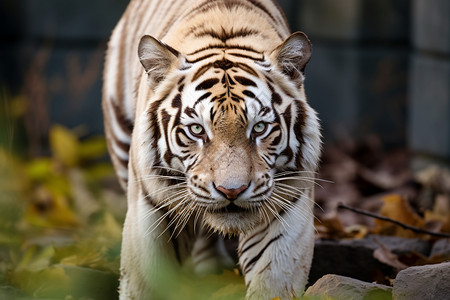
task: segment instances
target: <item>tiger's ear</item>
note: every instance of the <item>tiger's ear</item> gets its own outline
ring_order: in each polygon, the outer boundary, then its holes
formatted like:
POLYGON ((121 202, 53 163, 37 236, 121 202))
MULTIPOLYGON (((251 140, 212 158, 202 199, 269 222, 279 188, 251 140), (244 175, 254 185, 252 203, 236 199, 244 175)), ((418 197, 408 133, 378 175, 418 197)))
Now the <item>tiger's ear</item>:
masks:
POLYGON ((273 50, 270 56, 271 60, 276 63, 281 70, 292 79, 296 81, 302 82, 304 78, 304 69, 311 57, 312 51, 312 46, 307 36, 302 32, 295 32, 286 39, 283 43, 273 50))
POLYGON ((181 55, 178 51, 151 36, 146 35, 142 37, 139 43, 138 49, 138 53, 139 59, 149 77, 149 82, 154 83, 158 83, 164 78, 167 73, 179 59, 181 55))

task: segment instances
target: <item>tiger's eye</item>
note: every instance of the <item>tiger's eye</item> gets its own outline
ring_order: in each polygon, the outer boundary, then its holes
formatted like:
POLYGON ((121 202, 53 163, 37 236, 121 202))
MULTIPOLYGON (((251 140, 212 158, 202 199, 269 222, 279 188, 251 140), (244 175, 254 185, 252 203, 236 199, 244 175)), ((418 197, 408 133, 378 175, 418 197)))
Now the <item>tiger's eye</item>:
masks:
POLYGON ((192 134, 196 136, 203 135, 204 133, 204 129, 201 125, 197 124, 193 124, 189 126, 189 129, 192 134))
POLYGON ((254 125, 253 130, 253 132, 257 134, 261 134, 265 131, 267 126, 265 122, 258 122, 258 123, 254 125))

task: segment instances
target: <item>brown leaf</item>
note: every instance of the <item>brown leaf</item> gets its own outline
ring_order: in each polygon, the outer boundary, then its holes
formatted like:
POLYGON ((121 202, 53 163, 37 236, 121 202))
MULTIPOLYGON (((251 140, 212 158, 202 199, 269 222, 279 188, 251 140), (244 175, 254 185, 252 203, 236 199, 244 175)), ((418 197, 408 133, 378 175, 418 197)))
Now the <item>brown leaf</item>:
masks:
MULTIPOLYGON (((416 227, 423 228, 425 223, 425 221, 418 215, 414 211, 411 207, 406 199, 399 195, 394 194, 386 196, 382 199, 383 205, 380 211, 381 215, 400 222, 404 224, 416 227)), ((409 238, 417 236, 417 234, 409 230, 404 229, 392 223, 385 221, 376 219, 374 223, 374 232, 379 234, 388 235, 393 235, 401 237, 405 237, 409 238)))
POLYGON ((376 249, 375 249, 373 253, 374 258, 375 258, 381 262, 390 266, 394 268, 397 272, 407 268, 408 266, 399 261, 398 256, 394 254, 386 247, 381 243, 379 241, 375 240, 375 242, 381 247, 376 249))
POLYGON ((336 239, 345 237, 346 235, 344 228, 340 219, 338 215, 335 211, 328 214, 323 217, 318 221, 316 221, 315 226, 320 238, 331 238, 336 239))

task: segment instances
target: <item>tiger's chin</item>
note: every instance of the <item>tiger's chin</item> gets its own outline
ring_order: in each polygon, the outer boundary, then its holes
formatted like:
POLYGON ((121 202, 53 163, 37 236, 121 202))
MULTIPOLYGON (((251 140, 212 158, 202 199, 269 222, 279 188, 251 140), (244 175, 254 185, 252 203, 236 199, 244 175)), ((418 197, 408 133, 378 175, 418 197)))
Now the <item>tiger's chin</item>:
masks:
POLYGON ((261 223, 263 219, 261 215, 257 212, 245 211, 229 212, 219 211, 210 211, 205 213, 203 221, 208 226, 213 230, 225 235, 226 234, 233 235, 242 233, 247 232, 255 227, 261 223))

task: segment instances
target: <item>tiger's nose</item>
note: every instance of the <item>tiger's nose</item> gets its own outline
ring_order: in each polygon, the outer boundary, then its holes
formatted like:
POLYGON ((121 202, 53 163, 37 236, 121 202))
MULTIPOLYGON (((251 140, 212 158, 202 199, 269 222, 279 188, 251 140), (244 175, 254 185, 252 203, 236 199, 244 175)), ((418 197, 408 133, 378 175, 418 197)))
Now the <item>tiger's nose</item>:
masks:
POLYGON ((248 185, 242 185, 241 187, 234 189, 229 189, 222 186, 217 186, 216 189, 221 193, 226 196, 227 199, 232 201, 233 200, 237 199, 238 195, 245 191, 248 187, 248 185))

